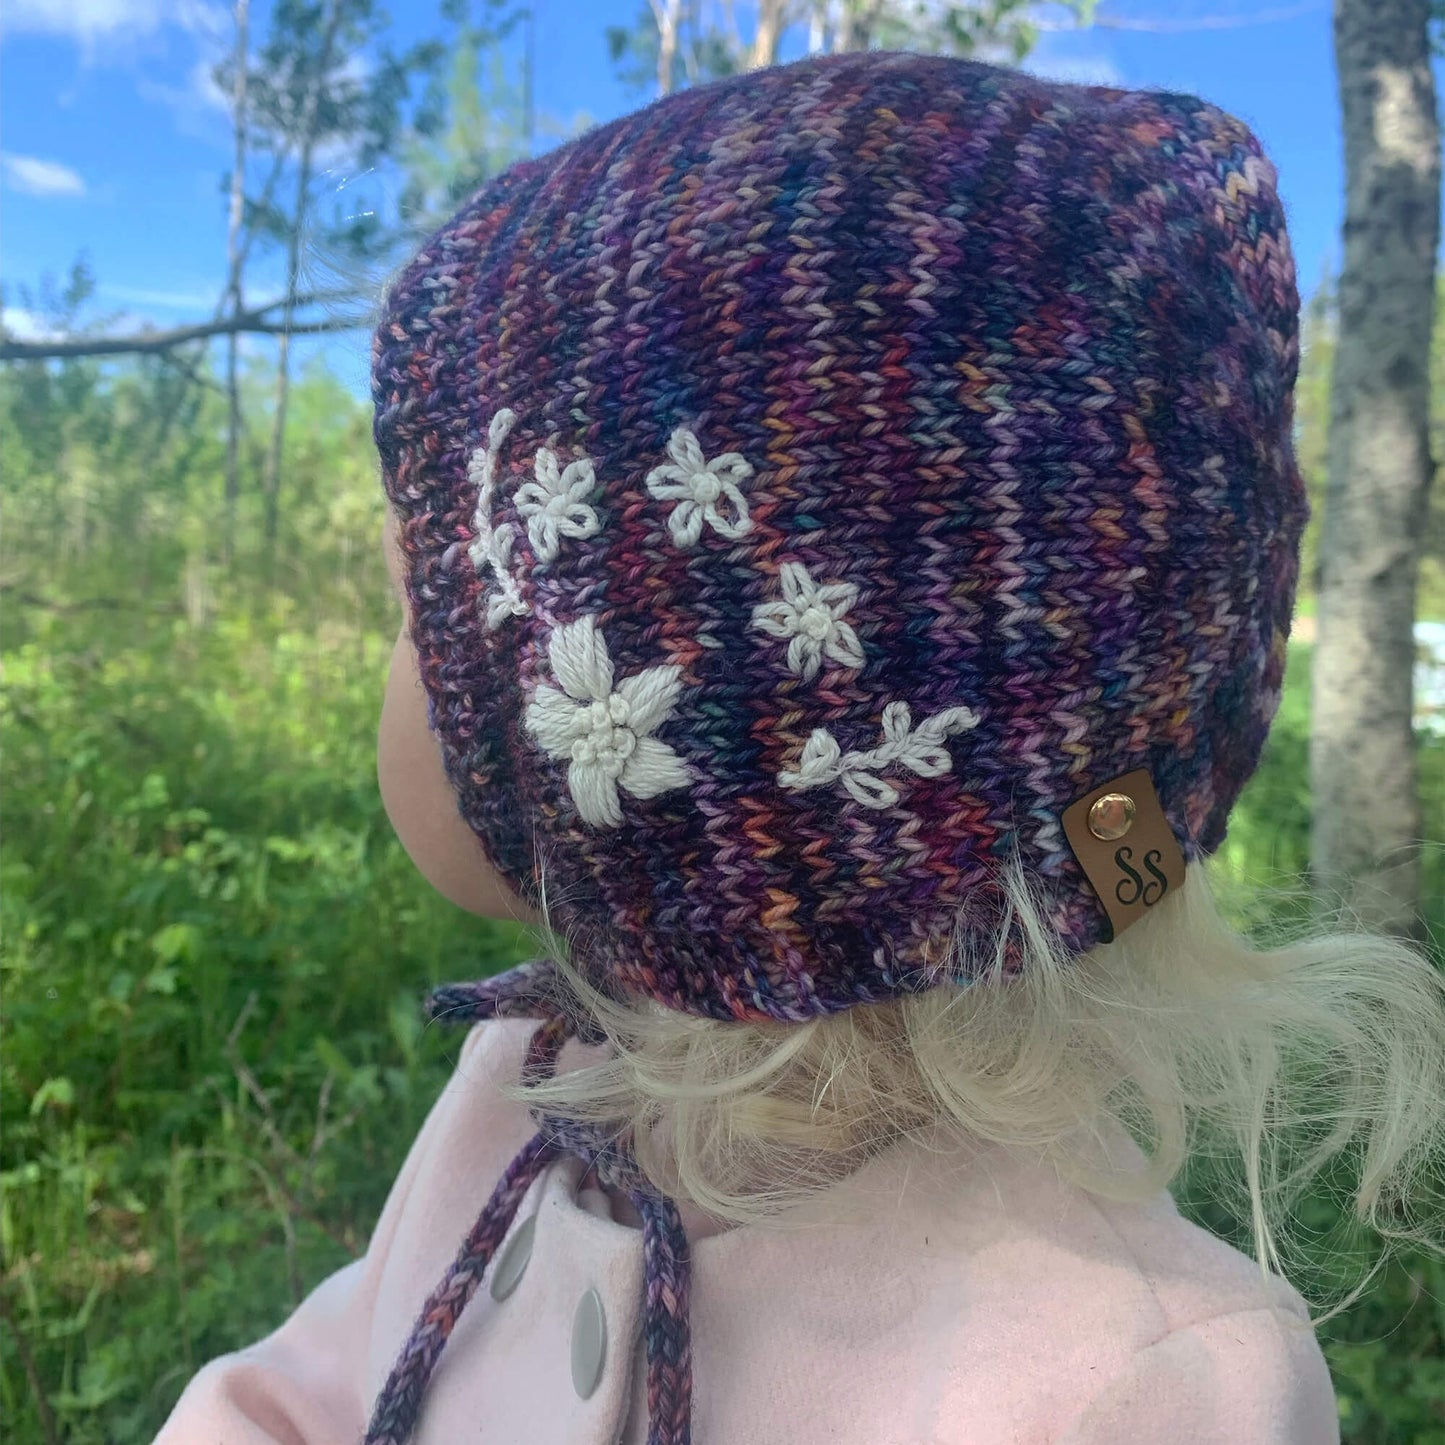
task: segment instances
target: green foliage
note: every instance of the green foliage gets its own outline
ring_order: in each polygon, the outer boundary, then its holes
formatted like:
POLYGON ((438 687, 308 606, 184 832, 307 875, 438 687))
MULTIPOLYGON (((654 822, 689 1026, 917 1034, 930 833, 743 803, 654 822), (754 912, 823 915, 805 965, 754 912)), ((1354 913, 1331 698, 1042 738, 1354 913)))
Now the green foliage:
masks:
MULTIPOLYGON (((735 74, 746 67, 746 53, 741 36, 720 27, 710 17, 704 18, 695 0, 684 0, 679 15, 678 43, 672 61, 668 90, 677 90, 688 84, 735 74)), ((660 51, 660 35, 653 4, 643 1, 631 26, 607 26, 603 34, 616 76, 634 95, 657 92, 660 51)))
MULTIPOLYGON (((351 184, 395 157, 420 117, 424 127, 430 111, 411 96, 418 84, 424 88, 445 59, 446 47, 439 39, 426 39, 398 52, 387 41, 390 19, 374 0, 278 0, 270 9, 267 30, 245 68, 247 131, 250 150, 266 160, 248 172, 253 188, 245 198, 244 219, 249 234, 282 249, 303 238, 311 257, 324 259, 340 280, 388 255, 397 242, 395 228, 385 223, 379 206, 363 202, 351 184), (341 188, 329 174, 316 175, 316 156, 325 154, 351 169, 344 200, 337 197, 341 188), (329 212, 322 212, 322 200, 330 196, 329 212)), ((213 67, 213 79, 224 95, 232 94, 237 60, 234 54, 213 67)), ((222 178, 222 189, 229 192, 231 176, 222 178)))
MULTIPOLYGON (((743 37, 731 0, 681 0, 676 7, 676 42, 667 89, 672 90, 744 71, 759 63, 772 63, 802 52, 803 47, 826 53, 887 49, 949 54, 1020 64, 1034 49, 1040 37, 1034 0, 971 0, 941 4, 928 0, 814 0, 782 6, 775 56, 758 55, 756 37, 743 37)), ((644 3, 631 26, 609 26, 604 34, 617 77, 634 93, 657 89, 661 41, 658 4, 644 3)), ((1082 28, 1091 23, 1098 0, 1057 0, 1082 28)))
POLYGON ((528 99, 515 81, 505 48, 527 13, 507 0, 483 0, 480 20, 471 21, 465 5, 451 5, 448 11, 457 24, 447 74, 433 77, 423 98, 424 122, 401 150, 408 178, 399 207, 417 232, 442 222, 460 200, 528 152, 528 99))
MULTIPOLYGON (((1230 817, 1228 836, 1216 856, 1219 867, 1247 887, 1261 889, 1260 898, 1241 905, 1236 923, 1247 930, 1270 930, 1281 924, 1304 923, 1311 916, 1306 885, 1310 875, 1309 840, 1311 810, 1308 789, 1309 714, 1311 645, 1291 643, 1282 704, 1271 729, 1263 761, 1230 817), (1297 900, 1272 896, 1272 891, 1299 888, 1297 900)), ((1445 735, 1417 733, 1425 844, 1422 855, 1422 896, 1426 924, 1438 955, 1445 962, 1445 805, 1445 735)))
MULTIPOLYGON (((260 583, 269 550, 264 539, 261 438, 268 428, 274 374, 255 362, 242 383, 248 444, 243 448, 240 506, 233 533, 234 569, 224 573, 222 470, 225 398, 207 378, 195 384, 201 355, 175 353, 117 366, 95 361, 13 364, 0 371, 0 450, 5 458, 5 488, 0 494, 0 520, 9 554, 2 579, 8 600, 44 610, 185 614, 198 623, 215 607, 270 602, 260 583)), ((287 429, 287 492, 274 553, 280 594, 317 618, 347 618, 376 628, 389 604, 377 545, 383 509, 369 438, 369 414, 316 362, 292 386, 287 429)), ((25 613, 9 619, 9 643, 26 634, 25 613)))
MULTIPOLYGON (((372 728, 390 644, 382 634, 334 626, 322 632, 284 605, 270 618, 228 617, 200 630, 180 618, 98 628, 93 614, 55 613, 34 619, 31 639, 8 652, 4 716, 9 834, 1 871, 6 1045, 0 1075, 5 1280, 71 1442, 148 1440, 195 1367, 268 1331, 314 1282, 362 1248, 386 1189, 456 1050, 456 1037, 421 1031, 421 990, 445 976, 474 976, 517 954, 512 931, 463 916, 430 892, 395 843, 375 793, 372 728)), ((30 1413, 6 1342, 5 1411, 13 1432, 30 1413)))
MULTIPOLYGON (((72 264, 64 285, 57 283, 53 275, 44 275, 34 289, 22 282, 14 287, 22 309, 39 318, 44 327, 56 333, 77 336, 103 334, 123 312, 100 318, 83 317, 95 295, 96 281, 88 260, 83 253, 72 264)), ((4 309, 7 299, 6 287, 0 283, 0 315, 4 309)), ((11 334, 0 318, 0 339, 8 339, 11 334)))
MULTIPOLYGON (((3 713, 7 834, 0 872, 5 1041, 0 1060, 0 1237, 8 1313, 22 1331, 67 1442, 149 1441, 188 1377, 208 1358, 266 1334, 315 1282, 362 1249, 386 1191, 456 1052, 457 1036, 423 1028, 418 1005, 426 987, 446 977, 477 977, 521 955, 518 931, 462 915, 422 882, 390 832, 374 783, 374 728, 396 614, 378 552, 380 506, 362 408, 321 377, 301 382, 288 440, 300 512, 285 532, 288 589, 265 595, 243 575, 204 584, 210 600, 185 602, 211 566, 219 505, 215 416, 163 424, 171 378, 143 367, 107 378, 72 368, 0 375, 0 424, 7 455, 6 600, 24 599, 7 630, 3 713)), ((16 1443, 44 1438, 9 1324, 0 1328, 0 1410, 16 1443)), ((254 508, 237 556, 256 566, 254 508)))
MULTIPOLYGON (((859 27, 852 38, 852 49, 874 48, 948 54, 1021 64, 1037 46, 1041 33, 1033 18, 1039 8, 1030 0, 974 0, 970 3, 939 6, 924 0, 847 0, 844 8, 863 14, 865 28, 859 27)), ((1090 25, 1098 0, 1061 0, 1062 8, 1071 11, 1079 27, 1090 25)))
POLYGON ((443 72, 430 78, 410 131, 396 149, 405 177, 397 207, 407 235, 418 240, 442 224, 464 199, 512 164, 530 155, 536 135, 567 141, 593 124, 586 111, 574 111, 568 121, 546 110, 536 114, 529 75, 530 45, 517 57, 516 42, 521 28, 536 23, 529 11, 510 0, 443 0, 442 14, 456 29, 445 49, 449 58, 443 72))

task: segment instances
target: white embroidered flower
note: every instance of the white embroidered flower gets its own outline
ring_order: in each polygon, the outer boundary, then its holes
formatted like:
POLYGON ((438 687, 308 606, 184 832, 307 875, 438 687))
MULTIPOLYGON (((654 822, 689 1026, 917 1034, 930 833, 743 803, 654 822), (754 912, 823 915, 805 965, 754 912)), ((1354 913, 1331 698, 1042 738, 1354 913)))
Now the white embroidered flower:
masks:
POLYGON ((526 615, 531 611, 530 606, 521 596, 515 576, 510 572, 511 552, 516 528, 510 523, 503 523, 493 530, 491 538, 491 563, 501 588, 487 600, 486 629, 493 630, 508 617, 526 615))
POLYGON ((521 597, 516 579, 510 572, 510 560, 515 528, 509 522, 493 528, 491 520, 491 507, 495 483, 498 452, 517 420, 512 410, 504 408, 493 417, 488 429, 488 443, 473 454, 468 463, 468 478, 479 487, 477 504, 472 523, 474 539, 468 550, 469 557, 478 574, 484 577, 489 567, 499 587, 487 600, 485 626, 490 631, 508 616, 527 614, 531 609, 521 597))
POLYGON ((669 441, 668 452, 673 462, 656 467, 646 476, 646 485, 655 498, 677 502, 669 517, 669 527, 678 546, 690 547, 698 541, 705 522, 728 539, 737 539, 752 528, 747 503, 737 484, 752 476, 752 466, 737 452, 728 452, 708 462, 695 435, 688 428, 678 427, 669 441), (734 515, 730 517, 717 505, 725 499, 734 515))
POLYGON ((842 754, 838 743, 825 728, 814 729, 804 748, 797 771, 779 771, 779 785, 796 790, 818 787, 839 778, 850 795, 865 806, 878 809, 890 806, 900 797, 896 789, 875 774, 894 763, 900 763, 923 777, 938 776, 951 769, 951 757, 942 745, 944 737, 976 727, 981 719, 971 709, 961 706, 944 710, 912 728, 909 705, 901 701, 886 705, 882 719, 883 740, 875 749, 842 754))
POLYGON ((788 638, 787 664, 790 670, 809 682, 817 675, 823 655, 846 667, 863 667, 865 658, 854 628, 844 620, 845 614, 857 602, 858 588, 853 584, 834 583, 818 586, 802 563, 786 562, 781 569, 782 600, 760 604, 753 609, 751 624, 777 638, 788 638))
POLYGON ((595 490, 596 480, 593 463, 586 457, 571 462, 560 472, 557 455, 546 447, 538 450, 534 467, 535 480, 519 486, 514 499, 519 514, 526 518, 533 551, 539 561, 550 562, 557 557, 561 535, 584 538, 594 535, 600 528, 598 514, 583 500, 595 490))
POLYGON ((637 798, 649 798, 692 781, 686 765, 672 748, 649 735, 673 712, 681 686, 681 667, 675 663, 652 667, 614 684, 609 651, 591 615, 556 628, 548 648, 552 669, 564 692, 543 683, 525 713, 525 727, 551 757, 568 760, 567 785, 582 819, 595 826, 618 827, 623 821, 617 793, 619 785, 637 798))

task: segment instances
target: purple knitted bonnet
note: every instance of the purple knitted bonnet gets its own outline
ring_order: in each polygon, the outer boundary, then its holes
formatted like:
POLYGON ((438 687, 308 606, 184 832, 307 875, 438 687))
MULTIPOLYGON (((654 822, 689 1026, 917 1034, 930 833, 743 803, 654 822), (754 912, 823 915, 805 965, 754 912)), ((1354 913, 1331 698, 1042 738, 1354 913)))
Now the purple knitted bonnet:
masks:
POLYGON ((1061 832, 1060 811, 1097 781, 1147 766, 1186 859, 1215 850, 1278 702, 1306 502, 1290 444, 1299 303, 1273 168, 1244 124, 1194 97, 1064 85, 961 59, 867 54, 806 61, 674 95, 500 176, 432 237, 392 287, 374 349, 375 434, 402 534, 422 674, 460 807, 497 867, 535 904, 540 848, 560 931, 595 940, 586 962, 599 978, 705 1017, 800 1020, 940 981, 925 959, 1010 853, 1038 877, 1066 943, 1081 952, 1108 936, 1107 920, 1061 832), (841 761, 889 745, 888 720, 916 744, 892 762, 841 761), (631 754, 606 753, 610 719, 631 707, 631 754), (824 752, 812 786, 795 781, 813 745, 824 752))
MULTIPOLYGON (((1245 124, 1194 96, 1061 84, 966 60, 877 53, 814 59, 684 91, 509 170, 471 198, 394 280, 373 345, 375 436, 400 532, 420 672, 459 807, 496 867, 535 905, 542 874, 554 923, 598 986, 718 1020, 803 1020, 940 983, 944 939, 997 928, 995 879, 1011 859, 1031 875, 1068 950, 1081 953, 1111 936, 1108 918, 1061 830, 1061 812, 1096 784, 1145 767, 1186 861, 1215 851, 1278 705, 1307 504, 1290 442, 1299 296, 1274 169, 1245 124)), ((685 1288, 681 1320, 648 1316, 654 1442, 686 1440, 685 1288)), ((545 1146, 541 1134, 457 1263, 480 1272, 545 1146)), ((472 991, 472 1013, 528 1012, 536 965, 472 991)), ((683 1250, 663 1203, 655 1230, 683 1250)), ((404 1438, 397 1412, 371 1439, 404 1438)))

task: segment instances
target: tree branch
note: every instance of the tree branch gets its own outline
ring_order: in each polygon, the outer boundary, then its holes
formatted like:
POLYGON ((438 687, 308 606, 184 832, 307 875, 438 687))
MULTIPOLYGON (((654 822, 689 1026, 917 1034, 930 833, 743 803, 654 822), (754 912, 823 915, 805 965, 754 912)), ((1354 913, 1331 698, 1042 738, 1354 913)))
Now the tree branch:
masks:
POLYGON ((47 1445, 59 1445, 60 1437, 57 1422, 23 1330, 11 1307, 7 1292, 0 1287, 0 1317, 10 1327, 27 1381, 33 1398, 47 1445))
MULTIPOLYGON (((270 319, 270 314, 285 306, 284 299, 208 322, 120 337, 78 337, 38 340, 0 339, 0 362, 107 356, 125 354, 165 352, 194 341, 238 333, 277 335, 288 332, 294 335, 329 333, 356 329, 370 325, 370 317, 364 314, 334 317, 316 321, 290 324, 270 319)), ((296 305, 315 305, 344 298, 355 299, 352 292, 323 293, 297 298, 296 305)))

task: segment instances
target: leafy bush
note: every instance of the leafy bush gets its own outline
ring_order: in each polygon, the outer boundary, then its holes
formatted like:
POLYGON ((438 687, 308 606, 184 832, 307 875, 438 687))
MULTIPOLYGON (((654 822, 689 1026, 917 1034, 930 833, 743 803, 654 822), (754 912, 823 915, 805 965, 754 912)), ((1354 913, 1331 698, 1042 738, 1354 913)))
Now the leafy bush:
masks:
MULTIPOLYGON (((465 916, 431 893, 393 839, 375 791, 372 726, 389 647, 381 635, 357 635, 347 647, 292 630, 232 620, 202 632, 177 621, 128 648, 100 651, 66 617, 49 623, 6 659, 7 838, 0 889, 4 900, 6 1043, 0 1074, 6 1285, 68 1441, 148 1441, 185 1381, 207 1358, 265 1334, 314 1282, 362 1247, 389 1183, 447 1070, 457 1039, 421 1028, 422 989, 444 977, 477 976, 519 955, 516 931, 465 916)), ((40 1436, 8 1335, 3 1406, 16 1440, 40 1436)))

